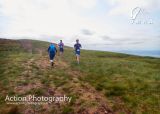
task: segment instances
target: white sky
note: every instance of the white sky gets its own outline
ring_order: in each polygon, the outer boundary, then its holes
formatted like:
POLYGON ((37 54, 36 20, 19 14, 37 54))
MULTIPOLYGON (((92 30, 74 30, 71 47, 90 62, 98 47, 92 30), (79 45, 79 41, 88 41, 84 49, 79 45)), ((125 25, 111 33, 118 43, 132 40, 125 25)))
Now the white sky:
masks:
POLYGON ((111 50, 149 50, 160 50, 160 13, 160 0, 0 0, 0 37, 11 38, 28 38, 58 42, 61 38, 65 44, 72 46, 76 38, 80 39, 80 41, 84 48, 90 49, 111 50), (146 23, 148 24, 140 23, 142 24, 131 23, 132 10, 137 7, 141 9, 141 13, 138 14, 139 18, 135 21, 149 22, 148 21, 152 20, 152 24, 146 23))

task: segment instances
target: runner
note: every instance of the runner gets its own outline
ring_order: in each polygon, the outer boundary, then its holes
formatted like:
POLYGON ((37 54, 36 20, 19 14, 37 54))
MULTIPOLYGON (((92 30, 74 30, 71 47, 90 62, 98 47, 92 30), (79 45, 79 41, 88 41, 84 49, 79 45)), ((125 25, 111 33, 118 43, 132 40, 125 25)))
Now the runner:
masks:
POLYGON ((61 39, 59 44, 58 44, 60 55, 60 56, 63 55, 64 49, 64 45, 61 39))
POLYGON ((74 46, 76 57, 77 62, 79 65, 80 59, 80 49, 82 48, 81 44, 80 44, 78 39, 77 38, 76 43, 74 46))
POLYGON ((52 43, 51 43, 48 49, 48 51, 50 59, 51 66, 53 66, 54 62, 54 58, 56 54, 57 50, 54 44, 52 43))

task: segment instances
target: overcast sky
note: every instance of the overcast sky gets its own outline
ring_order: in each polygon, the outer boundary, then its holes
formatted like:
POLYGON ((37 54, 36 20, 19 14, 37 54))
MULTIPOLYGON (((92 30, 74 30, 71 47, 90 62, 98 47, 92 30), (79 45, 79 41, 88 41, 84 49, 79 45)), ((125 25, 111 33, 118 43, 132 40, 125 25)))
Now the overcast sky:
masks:
POLYGON ((63 40, 65 44, 72 46, 76 39, 78 38, 82 44, 84 48, 90 49, 111 50, 160 50, 160 0, 0 0, 0 38, 28 38, 57 42, 61 39, 63 40))

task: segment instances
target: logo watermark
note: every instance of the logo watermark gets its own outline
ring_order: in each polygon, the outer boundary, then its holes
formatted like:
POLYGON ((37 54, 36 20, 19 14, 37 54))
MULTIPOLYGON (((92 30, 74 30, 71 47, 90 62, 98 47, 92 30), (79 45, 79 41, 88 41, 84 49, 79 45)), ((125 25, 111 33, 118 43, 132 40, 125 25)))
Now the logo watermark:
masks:
POLYGON ((61 96, 37 96, 33 95, 23 96, 9 96, 7 95, 5 99, 5 102, 8 104, 42 104, 51 103, 56 102, 54 103, 61 102, 69 102, 70 104, 72 97, 69 97, 65 95, 61 96))
POLYGON ((130 17, 132 25, 133 24, 153 24, 153 21, 150 17, 150 13, 145 9, 138 7, 134 7, 136 8, 132 9, 131 13, 131 17, 130 17))

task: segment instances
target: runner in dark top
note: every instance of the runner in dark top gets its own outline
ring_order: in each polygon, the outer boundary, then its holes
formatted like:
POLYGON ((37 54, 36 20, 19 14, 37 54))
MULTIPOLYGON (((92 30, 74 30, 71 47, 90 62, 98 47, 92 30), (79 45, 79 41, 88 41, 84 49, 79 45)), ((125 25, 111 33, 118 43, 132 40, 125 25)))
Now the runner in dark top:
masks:
POLYGON ((51 66, 53 66, 54 62, 53 63, 55 55, 57 51, 57 50, 54 44, 52 42, 48 48, 49 57, 50 57, 51 66))
POLYGON ((77 38, 76 43, 74 46, 76 57, 77 62, 79 65, 80 59, 80 49, 82 48, 81 44, 80 44, 78 39, 77 38))
POLYGON ((58 45, 60 53, 60 55, 63 55, 64 49, 64 45, 61 39, 60 42, 58 45))

